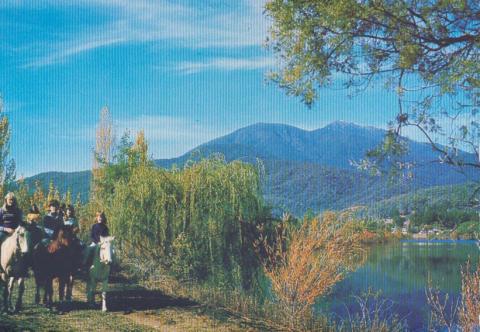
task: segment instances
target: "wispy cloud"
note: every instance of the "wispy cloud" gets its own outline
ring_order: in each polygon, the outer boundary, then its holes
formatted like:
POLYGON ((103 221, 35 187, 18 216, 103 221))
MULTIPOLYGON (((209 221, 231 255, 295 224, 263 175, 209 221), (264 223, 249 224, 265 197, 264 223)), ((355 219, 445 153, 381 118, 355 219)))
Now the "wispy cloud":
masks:
POLYGON ((214 70, 225 71, 248 70, 264 69, 273 67, 275 62, 274 58, 268 57, 242 58, 227 58, 224 57, 220 58, 215 58, 204 61, 188 62, 179 62, 175 69, 184 74, 193 74, 205 71, 214 70))
MULTIPOLYGON (((228 128, 220 128, 217 126, 211 126, 200 123, 192 119, 184 117, 176 117, 164 115, 143 115, 138 117, 114 121, 114 130, 117 141, 127 130, 133 139, 142 129, 149 144, 150 153, 156 158, 168 158, 177 157, 202 144, 230 132, 228 128)), ((96 127, 86 127, 71 131, 63 138, 74 140, 85 140, 93 144, 95 137, 96 127)))
POLYGON ((80 53, 120 43, 124 41, 124 39, 120 37, 116 38, 110 37, 104 38, 106 39, 88 40, 83 42, 79 42, 77 45, 65 46, 65 48, 58 50, 37 59, 31 61, 22 66, 24 68, 35 68, 47 66, 63 62, 70 57, 80 53))
POLYGON ((146 115, 132 119, 122 120, 115 123, 116 130, 119 135, 127 129, 134 135, 143 129, 146 139, 150 144, 150 151, 155 158, 168 158, 177 157, 196 147, 201 144, 220 136, 226 134, 221 128, 205 125, 188 118, 168 116, 144 116, 146 115))
MULTIPOLYGON (((263 15, 263 0, 241 0, 233 8, 214 6, 190 5, 175 3, 165 0, 138 0, 134 1, 120 0, 84 0, 75 3, 76 5, 92 7, 97 11, 112 13, 113 19, 107 22, 100 23, 90 26, 84 31, 78 31, 51 45, 51 40, 44 41, 46 50, 45 54, 27 62, 23 67, 30 68, 36 68, 60 63, 73 56, 103 47, 129 43, 143 43, 164 41, 168 40, 177 43, 180 47, 193 48, 206 48, 210 47, 231 48, 255 46, 260 46, 265 40, 267 29, 267 23, 263 15)), ((47 5, 65 7, 71 6, 71 2, 50 0, 47 5)), ((10 6, 33 6, 9 0, 10 6)))

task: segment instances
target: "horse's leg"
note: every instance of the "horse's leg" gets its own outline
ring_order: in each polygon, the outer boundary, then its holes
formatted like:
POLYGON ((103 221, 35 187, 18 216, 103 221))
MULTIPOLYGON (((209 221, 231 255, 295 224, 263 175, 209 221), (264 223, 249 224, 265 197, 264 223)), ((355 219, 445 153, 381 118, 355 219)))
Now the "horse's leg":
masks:
POLYGON ((47 307, 51 307, 53 303, 53 280, 52 278, 48 278, 46 279, 45 288, 45 303, 47 307))
POLYGON ((34 269, 35 290, 35 296, 34 301, 36 305, 40 304, 40 293, 42 286, 42 279, 38 270, 34 269))
POLYGON ((59 298, 59 301, 62 302, 64 301, 65 293, 65 276, 60 276, 58 279, 59 298))
POLYGON ((95 302, 95 297, 96 281, 91 277, 89 277, 87 283, 87 302, 92 306, 94 306, 95 302))
POLYGON ((35 282, 36 286, 35 293, 35 300, 34 300, 37 305, 40 303, 40 281, 37 275, 35 275, 35 282))
POLYGON ((9 308, 8 303, 8 292, 9 284, 7 280, 5 279, 4 278, 4 282, 3 299, 3 310, 4 312, 8 312, 9 308))
POLYGON ((45 305, 46 306, 48 302, 47 299, 47 293, 48 289, 47 282, 47 278, 46 278, 42 280, 43 296, 43 300, 42 298, 43 305, 45 305))
POLYGON ((90 278, 87 278, 86 285, 86 291, 87 303, 91 303, 92 302, 91 299, 91 282, 90 278))
POLYGON ((12 307, 12 299, 13 291, 15 280, 13 277, 10 277, 8 280, 8 297, 7 302, 8 308, 7 310, 11 311, 12 307))
POLYGON ((105 312, 107 311, 107 299, 108 281, 108 276, 106 279, 102 281, 102 311, 105 312))
POLYGON ((72 300, 72 293, 74 280, 73 279, 73 274, 72 274, 68 276, 67 281, 66 299, 66 301, 71 302, 72 300))
POLYGON ((24 290, 25 290, 24 279, 23 277, 19 278, 18 279, 18 296, 15 307, 15 312, 19 312, 21 310, 22 306, 22 302, 24 290))

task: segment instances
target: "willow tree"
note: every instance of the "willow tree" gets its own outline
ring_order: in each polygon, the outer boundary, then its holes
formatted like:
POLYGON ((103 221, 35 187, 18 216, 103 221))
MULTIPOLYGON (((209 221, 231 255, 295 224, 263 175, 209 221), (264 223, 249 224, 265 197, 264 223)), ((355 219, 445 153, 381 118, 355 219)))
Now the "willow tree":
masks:
POLYGON ((182 187, 182 213, 179 226, 181 231, 174 244, 177 255, 183 263, 189 261, 193 264, 188 273, 199 279, 215 278, 218 283, 225 282, 226 285, 241 285, 245 290, 252 286, 252 278, 258 266, 258 262, 253 247, 253 242, 256 237, 257 226, 261 223, 267 214, 261 197, 259 176, 255 167, 238 161, 227 163, 222 157, 214 157, 201 161, 186 168, 177 174, 182 187))
POLYGON ((400 136, 402 127, 414 127, 426 138, 434 150, 438 152, 440 162, 466 169, 480 170, 480 122, 477 114, 480 101, 480 2, 472 0, 339 0, 268 0, 265 9, 272 22, 268 44, 280 58, 281 68, 271 76, 288 94, 300 97, 310 107, 321 95, 320 90, 334 83, 352 91, 362 91, 370 85, 380 81, 386 82, 386 87, 396 92, 398 99, 398 115, 390 124, 390 129, 382 145, 369 153, 359 166, 379 171, 382 164, 394 165, 398 170, 413 166, 401 162, 401 157, 406 151, 406 143, 400 136), (476 154, 478 158, 466 158, 458 149, 466 149, 476 154))

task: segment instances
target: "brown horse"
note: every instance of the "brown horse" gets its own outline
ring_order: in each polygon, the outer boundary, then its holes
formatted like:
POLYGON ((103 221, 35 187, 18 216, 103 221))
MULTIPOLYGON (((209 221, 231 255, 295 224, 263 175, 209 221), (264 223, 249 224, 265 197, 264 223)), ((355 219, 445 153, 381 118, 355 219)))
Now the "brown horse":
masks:
POLYGON ((53 289, 52 283, 54 278, 59 278, 59 297, 60 301, 64 301, 64 287, 72 271, 77 260, 76 255, 74 236, 73 229, 69 226, 61 226, 55 233, 52 240, 48 243, 41 242, 34 248, 33 257, 33 268, 36 285, 35 303, 40 303, 40 289, 44 287, 43 303, 48 307, 52 307, 53 289))

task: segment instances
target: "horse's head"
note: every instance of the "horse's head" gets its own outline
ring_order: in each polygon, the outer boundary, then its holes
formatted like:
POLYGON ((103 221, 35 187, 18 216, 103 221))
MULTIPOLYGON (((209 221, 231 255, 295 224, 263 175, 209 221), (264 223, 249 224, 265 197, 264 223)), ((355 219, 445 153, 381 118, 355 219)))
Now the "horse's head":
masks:
POLYGON ((104 264, 111 264, 113 263, 115 258, 114 255, 114 250, 113 243, 114 237, 112 236, 109 236, 105 237, 100 237, 99 248, 99 258, 101 263, 104 264))
POLYGON ((18 226, 12 236, 15 237, 17 250, 18 250, 23 254, 25 254, 29 252, 30 246, 30 232, 27 231, 25 227, 21 226, 18 226))
POLYGON ((56 235, 56 241, 57 239, 59 245, 63 247, 67 247, 71 245, 72 244, 74 239, 74 235, 72 227, 68 226, 63 226, 61 227, 60 227, 57 234, 56 235))

